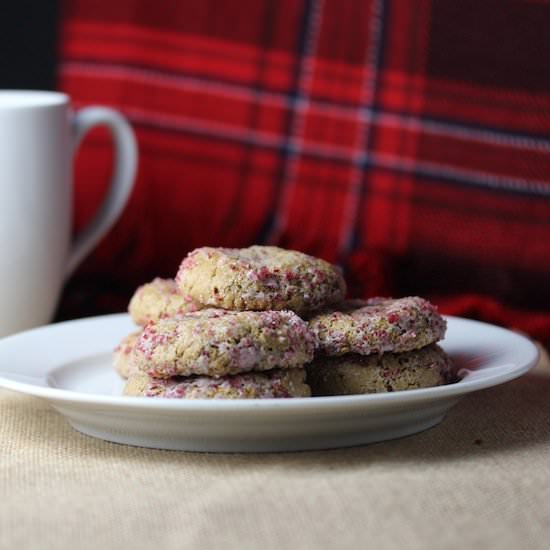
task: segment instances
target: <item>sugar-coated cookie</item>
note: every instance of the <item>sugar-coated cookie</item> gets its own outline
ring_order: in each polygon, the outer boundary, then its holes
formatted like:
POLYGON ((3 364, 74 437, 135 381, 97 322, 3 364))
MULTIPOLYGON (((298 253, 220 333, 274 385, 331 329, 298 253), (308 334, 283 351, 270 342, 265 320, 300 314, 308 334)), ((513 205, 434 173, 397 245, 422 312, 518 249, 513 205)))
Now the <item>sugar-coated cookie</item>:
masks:
POLYGON ((277 369, 260 373, 247 373, 217 378, 202 376, 159 379, 152 378, 144 373, 133 373, 129 378, 124 389, 124 395, 135 396, 176 398, 185 399, 250 399, 273 398, 311 397, 310 387, 305 382, 305 368, 300 368, 282 370, 277 369))
POLYGON ((343 303, 328 311, 324 311, 310 319, 309 326, 316 338, 316 344, 319 351, 327 355, 342 355, 350 353, 365 355, 387 352, 403 352, 421 348, 444 338, 446 323, 433 304, 420 297, 406 297, 398 299, 374 298, 367 301, 351 300, 343 303))
POLYGON ((128 378, 132 368, 130 359, 135 345, 142 331, 137 331, 125 336, 113 352, 113 364, 118 374, 124 378, 128 378))
POLYGON ((314 396, 343 395, 387 392, 430 387, 445 384, 451 380, 451 360, 438 345, 431 345, 422 349, 403 353, 385 353, 381 355, 363 355, 351 354, 335 357, 317 357, 307 368, 307 380, 314 396))
POLYGON ((304 321, 291 311, 238 312, 215 309, 207 309, 197 312, 149 323, 144 329, 135 346, 132 356, 132 365, 153 377, 164 378, 180 376, 204 375, 217 377, 251 371, 262 371, 277 368, 296 368, 312 360, 314 352, 314 338, 304 321))
POLYGON ((339 270, 328 262, 296 251, 291 251, 271 246, 253 246, 243 249, 217 248, 203 247, 191 252, 183 261, 175 278, 182 294, 190 296, 199 303, 230 310, 280 310, 287 309, 297 312, 313 311, 332 303, 342 300, 346 291, 345 282, 339 270))
POLYGON ((174 280, 169 279, 155 278, 154 280, 141 286, 136 290, 129 303, 128 310, 133 321, 138 325, 143 326, 150 321, 174 316, 180 314, 196 311, 204 307, 188 296, 181 294, 174 280))

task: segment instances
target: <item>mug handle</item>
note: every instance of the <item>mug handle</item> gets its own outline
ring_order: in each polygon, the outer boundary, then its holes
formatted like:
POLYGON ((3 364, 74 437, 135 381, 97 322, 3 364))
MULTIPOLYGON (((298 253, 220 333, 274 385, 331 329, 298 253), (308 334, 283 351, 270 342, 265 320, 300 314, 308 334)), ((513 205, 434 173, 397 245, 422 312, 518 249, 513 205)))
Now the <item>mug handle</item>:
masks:
POLYGON ((73 126, 74 143, 73 154, 76 152, 84 137, 92 128, 99 125, 107 127, 111 134, 115 151, 113 173, 108 191, 92 221, 75 238, 72 244, 64 274, 65 280, 69 277, 80 263, 91 251, 96 244, 108 231, 120 215, 128 199, 133 186, 137 168, 137 148, 135 136, 130 125, 123 116, 113 109, 93 106, 82 109, 73 114, 72 122, 73 126))

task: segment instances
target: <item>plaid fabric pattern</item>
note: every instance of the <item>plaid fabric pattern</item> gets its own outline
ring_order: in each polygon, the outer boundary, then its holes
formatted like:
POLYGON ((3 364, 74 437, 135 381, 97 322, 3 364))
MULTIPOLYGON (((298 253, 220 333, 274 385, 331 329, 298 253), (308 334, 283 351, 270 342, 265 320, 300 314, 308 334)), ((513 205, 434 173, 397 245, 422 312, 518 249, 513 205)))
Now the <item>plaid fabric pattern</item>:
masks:
MULTIPOLYGON (((147 0, 68 0, 61 5, 59 87, 71 95, 77 107, 95 103, 111 105, 126 114, 137 130, 141 159, 136 190, 121 220, 76 276, 65 297, 66 311, 102 294, 101 287, 119 289, 125 300, 132 286, 156 274, 172 276, 185 252, 200 245, 240 246, 269 242, 320 256, 343 265, 355 295, 418 293, 436 300, 446 312, 470 315, 526 329, 540 338, 550 341, 550 78, 545 52, 550 52, 550 4, 541 1, 367 0, 205 0, 198 2, 154 2, 147 0)), ((87 140, 77 164, 76 223, 81 227, 99 202, 109 170, 110 148, 107 136, 98 131, 87 140)))

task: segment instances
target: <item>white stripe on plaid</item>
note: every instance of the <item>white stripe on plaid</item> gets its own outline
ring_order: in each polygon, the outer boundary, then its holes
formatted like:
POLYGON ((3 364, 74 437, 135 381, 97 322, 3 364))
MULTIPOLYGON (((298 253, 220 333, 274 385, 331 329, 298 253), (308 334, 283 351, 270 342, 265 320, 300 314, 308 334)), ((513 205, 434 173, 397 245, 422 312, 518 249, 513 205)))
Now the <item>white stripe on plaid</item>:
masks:
POLYGON ((363 78, 358 113, 362 122, 358 127, 353 157, 352 166, 339 239, 339 253, 346 257, 353 247, 353 236, 358 219, 361 197, 362 181, 365 176, 364 157, 369 150, 372 121, 367 120, 367 111, 373 112, 370 107, 374 102, 378 81, 378 70, 381 46, 384 4, 384 0, 373 0, 371 7, 372 12, 369 21, 369 41, 367 45, 366 58, 363 71, 363 78))
MULTIPOLYGON (((310 112, 339 119, 352 120, 359 120, 364 123, 380 122, 389 127, 414 127, 427 134, 438 135, 500 146, 508 146, 518 149, 546 152, 550 152, 550 139, 540 139, 514 132, 473 127, 466 124, 447 121, 440 121, 420 116, 405 115, 381 110, 375 113, 369 108, 358 110, 354 107, 317 100, 310 96, 307 101, 310 112)), ((62 74, 84 78, 88 76, 97 80, 108 79, 155 85, 159 87, 195 91, 207 94, 217 95, 244 101, 259 101, 263 104, 286 109, 290 100, 287 94, 253 90, 245 86, 210 80, 204 78, 170 74, 150 69, 141 69, 113 64, 94 63, 64 62, 61 67, 62 74)))
MULTIPOLYGON (((550 196, 550 181, 506 177, 486 172, 464 169, 453 166, 427 162, 381 153, 363 153, 359 156, 348 148, 319 143, 305 142, 300 146, 303 155, 319 159, 347 163, 355 162, 389 170, 429 176, 459 183, 481 187, 503 189, 546 196, 550 196)), ((185 132, 206 137, 256 145, 273 150, 281 150, 285 144, 285 139, 276 134, 254 131, 219 123, 134 108, 122 107, 119 109, 128 117, 131 122, 161 129, 185 132)), ((75 101, 75 106, 79 108, 85 106, 75 101)))
POLYGON ((529 193, 545 196, 550 196, 550 181, 545 181, 529 179, 512 178, 481 171, 462 169, 457 167, 405 158, 389 154, 378 153, 370 155, 370 160, 373 166, 390 170, 427 176, 485 188, 504 189, 510 191, 529 193))
POLYGON ((304 50, 300 62, 300 75, 298 79, 297 96, 290 108, 294 110, 292 124, 285 146, 287 151, 280 190, 280 201, 279 206, 274 213, 273 226, 269 228, 266 237, 266 242, 276 244, 279 240, 282 232, 287 222, 289 200, 295 181, 299 158, 304 146, 305 113, 309 107, 309 97, 314 67, 316 50, 321 27, 322 16, 324 5, 324 0, 314 0, 309 21, 307 25, 304 50))

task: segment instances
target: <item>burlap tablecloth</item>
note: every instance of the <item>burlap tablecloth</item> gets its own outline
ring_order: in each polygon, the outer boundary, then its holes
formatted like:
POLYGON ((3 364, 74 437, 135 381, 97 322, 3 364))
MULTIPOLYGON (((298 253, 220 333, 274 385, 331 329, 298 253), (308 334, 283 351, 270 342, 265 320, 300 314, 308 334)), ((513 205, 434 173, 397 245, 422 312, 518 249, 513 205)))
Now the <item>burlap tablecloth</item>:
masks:
POLYGON ((441 425, 419 435, 365 447, 318 452, 258 455, 224 455, 171 452, 128 447, 90 438, 73 431, 61 416, 40 400, 0 390, 0 549, 53 548, 95 549, 196 548, 252 549, 291 548, 362 548, 385 549, 450 548, 546 549, 550 547, 550 366, 546 357, 536 369, 519 380, 469 396, 459 403, 441 425))

